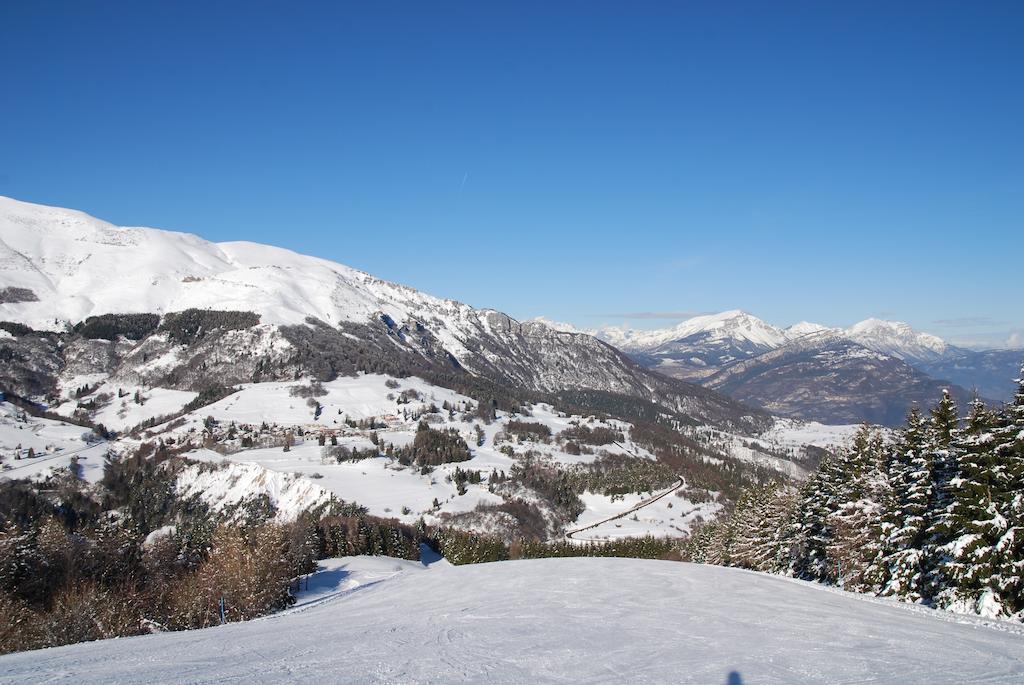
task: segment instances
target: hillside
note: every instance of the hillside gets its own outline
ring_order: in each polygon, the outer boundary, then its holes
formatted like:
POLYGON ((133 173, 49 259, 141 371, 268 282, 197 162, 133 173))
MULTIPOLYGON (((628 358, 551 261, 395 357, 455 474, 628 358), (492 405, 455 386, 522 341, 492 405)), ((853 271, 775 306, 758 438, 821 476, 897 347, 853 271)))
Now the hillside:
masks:
POLYGON ((214 472, 185 468, 176 479, 180 496, 198 495, 214 511, 266 495, 278 520, 292 520, 305 509, 317 507, 330 497, 363 505, 373 516, 495 533, 560 538, 563 531, 623 512, 643 497, 685 478, 685 487, 658 506, 647 509, 639 520, 612 524, 597 532, 600 537, 621 537, 623 533, 684 537, 698 520, 713 518, 747 479, 755 475, 801 478, 814 461, 815 449, 845 444, 851 427, 808 426, 779 420, 764 438, 745 437, 702 426, 679 426, 674 438, 687 452, 674 454, 644 427, 618 420, 573 415, 544 404, 533 405, 526 414, 496 410, 490 419, 479 416, 472 398, 418 379, 366 374, 319 383, 304 381, 245 384, 224 398, 190 412, 182 409, 197 395, 104 380, 82 396, 80 378, 63 385, 51 408, 51 417, 92 416, 123 437, 100 443, 92 431, 56 420, 32 416, 8 403, 0 403, 0 478, 44 480, 73 466, 86 481, 99 480, 107 451, 124 456, 157 439, 180 450, 182 458, 204 464, 227 464, 214 472), (415 444, 425 421, 436 436, 449 430, 466 449, 460 460, 426 465, 399 454, 415 444), (561 491, 561 507, 551 503, 561 491))
POLYGON ((347 682, 545 682, 845 683, 854 682, 949 683, 1012 683, 1024 679, 1024 636, 1019 625, 941 614, 923 608, 867 599, 801 582, 732 569, 670 562, 612 559, 552 559, 452 567, 363 558, 326 561, 324 574, 313 577, 311 595, 296 608, 267 619, 201 630, 104 641, 0 657, 0 682, 38 682, 70 677, 80 683, 347 682))
POLYGON ((752 432, 766 427, 767 416, 709 390, 649 372, 607 344, 589 335, 560 332, 535 322, 519 322, 502 313, 428 295, 333 262, 255 243, 212 243, 190 234, 155 229, 118 227, 79 212, 0 198, 0 323, 0 356, 9 362, 0 379, 7 390, 30 396, 50 395, 59 376, 71 367, 76 375, 100 374, 176 390, 199 391, 206 387, 314 375, 324 380, 359 371, 389 372, 393 375, 427 374, 448 385, 471 386, 488 395, 523 393, 567 394, 567 402, 587 401, 572 393, 593 392, 638 399, 700 422, 738 426, 752 432))

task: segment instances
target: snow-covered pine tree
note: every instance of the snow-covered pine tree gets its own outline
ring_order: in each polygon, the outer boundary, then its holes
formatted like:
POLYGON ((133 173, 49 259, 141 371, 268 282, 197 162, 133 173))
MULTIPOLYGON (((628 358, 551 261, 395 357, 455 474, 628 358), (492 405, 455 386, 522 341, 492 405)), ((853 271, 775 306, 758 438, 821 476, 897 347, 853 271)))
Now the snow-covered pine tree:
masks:
POLYGON ((936 571, 936 595, 933 602, 938 606, 993 616, 1004 613, 998 587, 997 545, 1007 532, 1008 522, 998 508, 999 493, 1006 491, 1007 473, 998 462, 993 448, 996 417, 979 399, 974 399, 965 429, 955 433, 950 449, 956 460, 956 474, 946 485, 947 510, 936 526, 937 535, 944 543, 939 549, 939 562, 936 571))
POLYGON ((889 460, 889 481, 893 491, 893 503, 886 526, 889 532, 885 545, 884 564, 885 583, 881 590, 882 595, 901 597, 916 603, 923 599, 923 567, 921 550, 925 539, 928 507, 932 499, 932 455, 927 449, 926 426, 920 410, 915 406, 909 413, 906 424, 889 460))
POLYGON ((790 534, 793 546, 789 572, 798 577, 813 580, 834 580, 836 576, 835 569, 830 568, 827 551, 835 535, 830 521, 832 514, 837 511, 842 500, 842 492, 845 470, 841 462, 842 458, 829 455, 823 458, 817 469, 805 483, 798 497, 797 514, 793 521, 793 529, 790 534))
POLYGON ((1022 368, 1014 401, 1001 412, 998 426, 993 432, 993 450, 1000 468, 1006 474, 1004 490, 996 496, 998 511, 1007 519, 1007 530, 996 545, 997 587, 1006 612, 1019 619, 1024 619, 1024 368, 1022 368))
POLYGON ((732 513, 723 524, 722 534, 716 542, 721 549, 722 565, 733 566, 750 569, 754 568, 754 559, 757 555, 758 535, 758 520, 759 510, 764 494, 764 487, 752 486, 743 490, 736 502, 732 513))
POLYGON ((766 501, 762 510, 761 531, 762 538, 756 561, 759 570, 767 572, 784 574, 789 572, 793 543, 792 535, 797 501, 797 491, 790 486, 780 485, 773 489, 772 497, 766 501))
POLYGON ((707 534, 706 543, 704 554, 708 563, 725 566, 733 566, 732 557, 736 528, 736 522, 735 515, 725 517, 711 526, 707 534))
POLYGON ((710 564, 718 564, 716 560, 719 555, 712 548, 715 539, 716 529, 721 523, 707 523, 696 529, 687 540, 685 550, 687 559, 695 563, 710 564))
POLYGON ((829 570, 835 569, 837 581, 845 587, 863 592, 879 590, 878 580, 868 570, 875 568, 876 561, 882 554, 883 503, 888 499, 888 486, 882 471, 885 454, 884 445, 879 433, 866 424, 856 434, 852 445, 841 462, 841 482, 838 492, 836 507, 827 521, 834 534, 826 549, 829 570))
POLYGON ((957 476, 958 466, 952 443, 959 427, 959 414, 954 400, 948 390, 943 390, 943 397, 932 410, 926 433, 927 451, 931 456, 932 495, 925 514, 925 537, 921 546, 921 560, 924 573, 923 596, 929 603, 943 591, 944 583, 938 568, 947 562, 945 546, 949 539, 949 528, 947 521, 952 502, 951 495, 952 491, 951 482, 957 476))
POLYGON ((731 518, 732 528, 731 547, 729 551, 730 565, 766 572, 776 572, 787 565, 780 563, 780 551, 778 547, 779 534, 789 513, 783 487, 776 483, 755 485, 745 490, 737 503, 735 512, 731 518))

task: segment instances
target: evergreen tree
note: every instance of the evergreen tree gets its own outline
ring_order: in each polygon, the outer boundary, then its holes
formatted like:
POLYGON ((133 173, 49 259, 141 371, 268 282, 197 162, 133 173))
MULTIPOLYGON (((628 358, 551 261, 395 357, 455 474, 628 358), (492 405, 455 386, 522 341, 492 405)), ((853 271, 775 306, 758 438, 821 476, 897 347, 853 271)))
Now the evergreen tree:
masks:
POLYGON ((877 560, 882 556, 883 518, 883 507, 889 500, 888 483, 883 474, 885 455, 884 445, 880 435, 866 424, 857 433, 841 464, 835 507, 829 518, 832 537, 826 548, 828 569, 835 569, 838 582, 845 587, 859 591, 876 591, 881 587, 877 572, 877 560))
POLYGON ((821 462, 817 470, 805 483, 800 492, 797 516, 791 521, 791 530, 783 532, 792 540, 793 548, 788 571, 797 577, 813 580, 831 580, 835 578, 834 570, 829 567, 827 550, 834 537, 831 521, 832 514, 838 510, 843 478, 843 468, 839 457, 827 456, 821 462))
POLYGON ((965 429, 955 435, 949 449, 956 460, 956 475, 947 482, 944 500, 950 502, 936 529, 944 543, 938 550, 940 554, 936 574, 937 591, 935 601, 939 606, 973 610, 979 613, 999 613, 1001 609, 997 580, 996 547, 1007 531, 1007 520, 997 509, 998 494, 1006 489, 1006 472, 997 462, 993 447, 993 433, 997 417, 978 399, 973 402, 965 429))
POLYGON ((924 573, 922 591, 925 601, 932 602, 942 593, 945 582, 941 570, 948 562, 948 545, 951 527, 948 521, 952 504, 952 494, 958 471, 958 466, 953 442, 958 430, 959 418, 955 402, 948 390, 943 390, 943 397, 932 410, 926 433, 927 449, 931 456, 932 495, 925 513, 926 535, 921 546, 921 560, 924 573))
POLYGON ((782 533, 788 524, 793 502, 791 491, 776 484, 755 486, 745 491, 737 504, 731 532, 731 565, 766 572, 781 572, 788 567, 788 543, 783 541, 782 533))
POLYGON ((925 536, 929 503, 932 499, 932 458, 926 447, 926 425, 920 411, 915 406, 908 416, 906 425, 889 461, 889 480, 893 493, 893 504, 886 521, 888 533, 885 545, 884 570, 885 582, 880 594, 898 596, 915 602, 923 600, 923 566, 920 552, 925 536))
POLYGON ((1022 368, 1014 401, 1001 412, 997 426, 993 432, 993 449, 998 467, 1005 476, 1005 487, 996 497, 997 510, 1006 520, 1006 531, 996 544, 995 555, 996 577, 995 584, 1006 613, 1019 618, 1024 618, 1024 368, 1022 368))

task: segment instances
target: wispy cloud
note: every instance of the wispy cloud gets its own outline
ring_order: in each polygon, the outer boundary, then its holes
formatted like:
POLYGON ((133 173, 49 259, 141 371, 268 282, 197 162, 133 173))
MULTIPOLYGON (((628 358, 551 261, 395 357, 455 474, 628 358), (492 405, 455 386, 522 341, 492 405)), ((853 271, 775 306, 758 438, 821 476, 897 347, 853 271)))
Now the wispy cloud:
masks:
POLYGON ((637 312, 628 312, 597 314, 589 316, 594 317, 643 320, 654 320, 687 319, 702 314, 702 312, 692 311, 639 311, 637 312))
POLYGON ((948 342, 960 347, 979 350, 996 349, 1024 349, 1024 330, 1005 330, 1001 331, 985 332, 978 331, 964 335, 953 335, 948 338, 948 342))
POLYGON ((954 328, 967 328, 976 327, 999 326, 1006 325, 1007 322, 999 320, 986 316, 969 316, 967 317, 960 317, 934 320, 933 324, 945 327, 954 328))

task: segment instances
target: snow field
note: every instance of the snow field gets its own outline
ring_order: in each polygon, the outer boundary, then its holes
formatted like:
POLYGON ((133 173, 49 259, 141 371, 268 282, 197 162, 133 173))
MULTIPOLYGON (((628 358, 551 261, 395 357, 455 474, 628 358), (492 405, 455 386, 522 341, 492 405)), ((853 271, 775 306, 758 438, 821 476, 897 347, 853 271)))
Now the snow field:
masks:
POLYGON ((83 436, 92 433, 89 429, 48 419, 25 416, 25 421, 21 421, 22 411, 9 403, 0 403, 0 478, 21 479, 43 478, 57 470, 66 469, 74 458, 78 460, 84 480, 94 482, 102 478, 104 457, 107 451, 106 443, 96 443, 84 440, 83 436), (13 459, 20 444, 22 460, 13 459), (37 456, 30 459, 26 457, 30 447, 37 456))
POLYGON ((80 400, 74 399, 73 394, 76 388, 86 385, 92 386, 96 384, 95 375, 76 377, 62 384, 61 393, 66 399, 62 404, 54 408, 55 413, 65 416, 72 416, 77 408, 79 401, 88 401, 102 395, 110 395, 110 400, 91 415, 91 419, 112 431, 121 432, 129 430, 149 420, 178 413, 190 402, 197 397, 197 393, 163 388, 150 388, 108 380, 100 380, 96 390, 80 400), (137 392, 143 404, 136 403, 134 399, 137 392))
POLYGON ((1024 637, 1020 626, 945 614, 878 600, 871 601, 806 583, 729 568, 647 560, 587 558, 534 560, 424 569, 403 562, 355 558, 326 563, 321 582, 315 575, 303 605, 270 618, 208 629, 95 642, 0 657, 0 683, 70 679, 80 683, 324 683, 569 683, 842 683, 865 682, 922 683, 1018 683, 1024 676, 1024 637))

